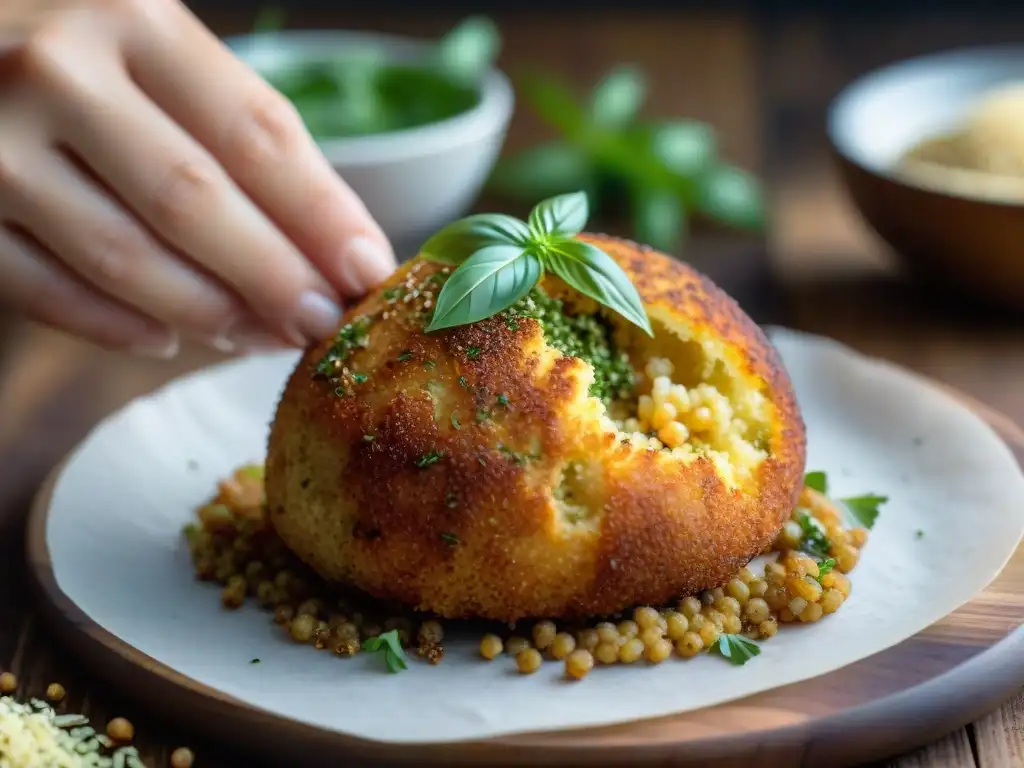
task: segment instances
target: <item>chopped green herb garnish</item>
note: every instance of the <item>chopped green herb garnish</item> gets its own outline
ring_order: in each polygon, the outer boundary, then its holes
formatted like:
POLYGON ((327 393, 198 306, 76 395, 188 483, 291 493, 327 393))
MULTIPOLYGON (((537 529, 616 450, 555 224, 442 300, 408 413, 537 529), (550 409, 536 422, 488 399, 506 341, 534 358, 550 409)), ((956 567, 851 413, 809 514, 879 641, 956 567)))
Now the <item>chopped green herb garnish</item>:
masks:
POLYGON ((496 399, 498 404, 502 406, 509 406, 509 400, 508 396, 503 393, 498 395, 496 399))
POLYGON ((454 429, 459 430, 461 426, 458 418, 456 413, 453 412, 450 417, 450 421, 451 425, 454 429))
POLYGON ((820 583, 823 577, 832 571, 835 565, 835 560, 832 558, 828 558, 819 564, 819 574, 817 578, 818 582, 820 583))
POLYGON ((549 297, 539 288, 532 291, 508 310, 508 316, 535 319, 541 327, 546 342, 564 355, 585 360, 594 370, 594 380, 589 389, 589 394, 602 400, 606 405, 616 398, 628 399, 634 391, 635 372, 627 356, 619 352, 614 345, 612 325, 602 315, 566 315, 563 302, 549 297))
POLYGON ((498 449, 502 454, 511 459, 518 465, 525 465, 527 460, 524 455, 513 450, 502 444, 498 444, 498 449))
POLYGON ((489 418, 489 413, 481 408, 476 411, 476 422, 481 423, 485 421, 489 418))
POLYGON ((372 443, 375 439, 375 435, 371 434, 363 434, 362 437, 363 442, 372 443))
POLYGON ((356 384, 362 384, 366 382, 369 377, 365 374, 357 373, 353 375, 353 379, 356 384))
POLYGON ((401 298, 404 292, 403 286, 397 286, 390 288, 386 289, 383 293, 384 298, 390 300, 401 298))
POLYGON ((432 369, 436 368, 436 364, 433 360, 429 360, 424 362, 424 368, 430 370, 428 369, 432 369))
POLYGON ((431 450, 416 461, 416 466, 420 468, 427 468, 438 462, 444 455, 446 451, 431 450))
POLYGON ((401 362, 409 362, 413 357, 413 353, 409 350, 405 350, 400 353, 397 359, 401 362))
POLYGON ((888 501, 888 497, 872 494, 862 496, 845 498, 840 500, 859 524, 871 530, 879 514, 879 507, 888 501))
POLYGON ((464 376, 459 376, 458 381, 460 386, 469 390, 470 386, 466 377, 464 376))
POLYGON ((805 475, 804 485, 822 494, 827 494, 828 483, 827 480, 827 474, 823 471, 813 471, 805 475))
POLYGON ((923 530, 919 529, 915 532, 915 538, 920 539, 924 537, 925 533, 923 530))
POLYGON ((257 664, 261 663, 261 659, 257 658, 252 658, 249 663, 252 664, 257 664))
POLYGON ((443 541, 450 546, 455 546, 459 544, 459 539, 455 534, 446 532, 441 534, 440 536, 443 541))
POLYGON ((761 653, 760 647, 753 641, 739 634, 721 634, 715 647, 720 654, 735 665, 742 666, 754 657, 761 653))
POLYGON ((368 346, 369 341, 368 330, 372 319, 363 315, 340 329, 331 347, 325 355, 317 364, 314 376, 332 379, 337 378, 342 362, 350 356, 354 350, 368 346))
POLYGON ((393 629, 376 637, 367 639, 362 645, 362 649, 367 652, 376 653, 383 651, 386 665, 389 673, 397 673, 407 668, 407 658, 398 635, 398 629, 393 629))
POLYGON ((808 512, 804 511, 798 516, 797 520, 803 532, 803 536, 800 543, 800 549, 816 558, 823 559, 827 558, 831 547, 831 542, 827 537, 821 523, 808 512))
POLYGON ((478 457, 478 463, 482 466, 486 466, 486 459, 483 457, 478 457))
POLYGON ((342 386, 336 386, 333 392, 336 397, 345 397, 346 391, 342 386))
POLYGON ((446 506, 449 508, 454 508, 458 506, 458 499, 457 495, 453 492, 449 491, 446 495, 445 500, 446 506))
POLYGON ((474 346, 470 346, 467 351, 467 355, 469 359, 474 360, 478 359, 482 351, 480 347, 474 346))

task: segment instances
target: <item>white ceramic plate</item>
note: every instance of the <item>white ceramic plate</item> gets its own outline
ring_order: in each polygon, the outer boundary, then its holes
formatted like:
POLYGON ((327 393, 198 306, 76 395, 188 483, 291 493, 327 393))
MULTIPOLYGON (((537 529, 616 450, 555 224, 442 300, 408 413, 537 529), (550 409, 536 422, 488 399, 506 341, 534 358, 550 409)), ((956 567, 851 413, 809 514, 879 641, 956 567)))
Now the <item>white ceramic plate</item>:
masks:
POLYGON ((889 497, 853 577, 853 594, 840 612, 811 627, 783 628, 746 667, 734 667, 714 655, 660 665, 601 668, 579 684, 564 682, 558 664, 547 664, 535 676, 519 677, 508 659, 486 664, 476 656, 476 637, 448 639, 442 666, 413 663, 405 674, 387 675, 378 657, 342 659, 292 644, 254 607, 231 613, 221 610, 216 588, 195 582, 180 530, 219 479, 243 462, 261 459, 274 403, 296 359, 291 353, 236 361, 199 372, 135 402, 102 423, 70 458, 53 493, 46 536, 57 584, 70 600, 105 630, 185 676, 272 713, 326 729, 384 742, 442 742, 511 733, 616 723, 694 710, 827 673, 901 642, 953 611, 993 579, 1016 549, 1024 527, 1024 478, 1009 450, 980 419, 915 376, 858 355, 828 340, 777 330, 772 334, 794 381, 809 433, 810 468, 828 470, 833 488, 840 496, 872 491, 889 497))

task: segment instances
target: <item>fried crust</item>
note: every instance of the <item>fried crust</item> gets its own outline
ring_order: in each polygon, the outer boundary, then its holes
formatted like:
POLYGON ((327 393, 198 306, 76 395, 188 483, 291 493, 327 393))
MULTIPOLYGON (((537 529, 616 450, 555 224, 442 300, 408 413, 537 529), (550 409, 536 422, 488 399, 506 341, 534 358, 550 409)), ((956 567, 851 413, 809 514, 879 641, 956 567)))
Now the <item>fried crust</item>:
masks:
MULTIPOLYGON (((449 617, 477 617, 500 620, 613 614, 636 604, 660 604, 725 582, 744 564, 768 547, 800 494, 805 461, 805 431, 788 375, 764 334, 726 294, 690 267, 643 246, 606 236, 583 235, 610 254, 631 276, 653 320, 688 327, 696 336, 718 340, 746 385, 759 388, 772 403, 768 452, 748 487, 729 487, 706 457, 685 462, 666 451, 643 450, 624 443, 587 414, 589 366, 546 347, 539 323, 527 318, 513 323, 500 317, 427 335, 413 318, 379 315, 389 307, 380 290, 349 311, 344 321, 374 313, 369 346, 354 353, 345 364, 369 377, 348 396, 336 397, 330 384, 312 376, 331 340, 307 350, 287 384, 271 430, 266 471, 267 502, 272 523, 287 545, 325 578, 351 585, 370 594, 449 617), (569 461, 581 467, 586 481, 578 485, 583 519, 567 523, 553 494, 569 461)), ((403 266, 383 289, 428 276, 442 268, 418 259, 403 266)))

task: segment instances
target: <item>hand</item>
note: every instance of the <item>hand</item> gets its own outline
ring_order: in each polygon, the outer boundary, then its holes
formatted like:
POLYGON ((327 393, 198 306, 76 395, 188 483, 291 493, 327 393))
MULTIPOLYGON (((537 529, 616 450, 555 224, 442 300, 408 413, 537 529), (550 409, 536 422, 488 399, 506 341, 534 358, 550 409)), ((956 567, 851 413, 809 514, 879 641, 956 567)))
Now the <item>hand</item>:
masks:
POLYGON ((0 300, 37 319, 107 346, 167 357, 176 353, 181 335, 198 338, 227 353, 284 344, 301 346, 335 331, 343 298, 364 294, 395 267, 390 244, 358 198, 325 161, 291 105, 237 58, 177 0, 4 0, 0 13, 0 222, 0 300))

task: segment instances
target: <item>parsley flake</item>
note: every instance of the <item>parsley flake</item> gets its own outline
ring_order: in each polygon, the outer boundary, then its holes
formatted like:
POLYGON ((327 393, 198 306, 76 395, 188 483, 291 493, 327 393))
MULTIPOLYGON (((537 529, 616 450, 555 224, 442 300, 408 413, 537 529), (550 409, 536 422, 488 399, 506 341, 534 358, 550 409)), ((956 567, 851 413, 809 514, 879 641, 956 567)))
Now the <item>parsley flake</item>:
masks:
POLYGON ((257 664, 261 663, 261 659, 259 658, 252 658, 249 663, 252 664, 257 664))
POLYGON ((459 539, 454 533, 444 532, 439 535, 443 542, 450 546, 455 546, 459 544, 459 539))
POLYGON ((371 434, 363 434, 362 437, 363 442, 372 443, 375 439, 375 435, 371 434))
POLYGON ((835 565, 835 560, 832 558, 828 558, 819 564, 819 573, 817 580, 820 584, 823 577, 832 571, 835 565))
POLYGON ((753 641, 741 635, 735 634, 722 634, 715 647, 721 656, 727 659, 734 665, 741 666, 754 657, 761 653, 760 647, 753 641))
POLYGON ((478 359, 482 351, 480 347, 476 346, 470 346, 467 351, 467 355, 469 359, 474 360, 478 359))
POLYGON ((458 381, 463 388, 470 389, 470 386, 465 376, 459 376, 458 381))
POLYGON ((456 413, 453 412, 450 417, 450 421, 451 425, 454 429, 459 430, 461 426, 460 422, 456 413))
POLYGON ((831 543, 819 521, 808 512, 804 511, 798 516, 797 521, 803 532, 803 536, 800 542, 800 549, 809 554, 819 559, 826 559, 831 547, 831 543))
POLYGON ((923 538, 925 534, 923 530, 919 529, 915 532, 915 538, 917 539, 921 539, 923 538))
POLYGON ((353 374, 353 379, 356 384, 361 384, 365 383, 368 379, 368 375, 360 373, 355 373, 357 374, 353 374))
POLYGON ((383 293, 383 295, 386 299, 391 300, 401 298, 404 292, 402 286, 397 286, 390 288, 386 289, 383 293))
POLYGON ((879 513, 879 507, 888 501, 888 497, 872 494, 846 498, 840 500, 857 522, 866 528, 871 529, 874 525, 879 513))
POLYGON ((510 401, 506 394, 502 393, 502 394, 497 395, 496 400, 499 405, 508 407, 510 401))
POLYGON ((804 485, 811 488, 819 493, 827 495, 827 490, 828 486, 827 475, 824 471, 814 471, 806 474, 804 481, 804 485))
POLYGON ((425 369, 432 369, 436 368, 436 363, 432 360, 428 360, 423 363, 425 369))
POLYGON ((431 450, 416 461, 416 466, 422 469, 427 468, 435 464, 445 455, 445 451, 431 450))
POLYGON ((376 653, 383 652, 387 669, 391 673, 397 673, 407 668, 407 657, 400 641, 397 629, 393 629, 376 637, 368 639, 363 643, 362 648, 365 652, 376 653))
POLYGON ((397 358, 399 362, 407 362, 412 359, 413 355, 411 350, 404 350, 399 354, 398 358, 397 358))
POLYGON ((345 396, 346 392, 344 388, 338 385, 334 390, 334 395, 339 398, 345 396))

